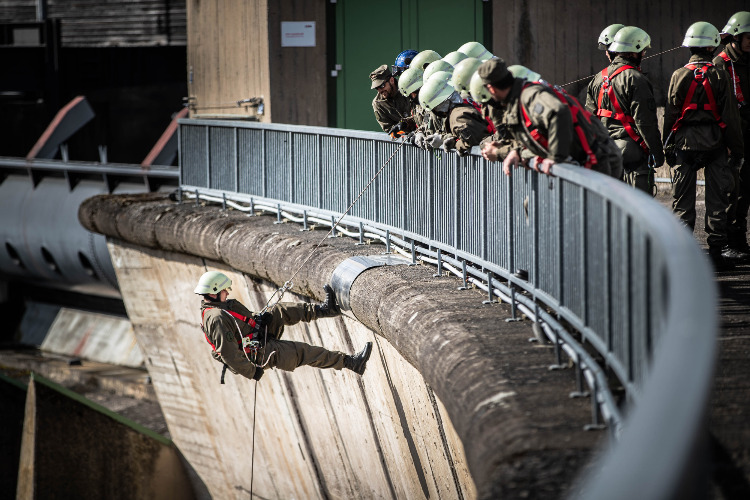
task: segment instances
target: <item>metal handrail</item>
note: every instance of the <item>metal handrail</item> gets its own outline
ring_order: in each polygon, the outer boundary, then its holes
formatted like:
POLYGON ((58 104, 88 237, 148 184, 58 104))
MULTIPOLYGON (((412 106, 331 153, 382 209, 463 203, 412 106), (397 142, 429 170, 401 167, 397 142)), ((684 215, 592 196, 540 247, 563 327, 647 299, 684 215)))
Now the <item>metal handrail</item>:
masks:
MULTIPOLYGON (((413 256, 451 263, 489 292, 523 308, 553 342, 558 359, 562 350, 577 362, 592 391, 593 425, 608 424, 614 435, 629 436, 614 447, 609 461, 618 462, 619 471, 606 468, 578 491, 591 499, 601 483, 607 490, 626 466, 647 476, 658 471, 664 489, 673 488, 696 454, 676 452, 698 439, 700 419, 705 410, 712 373, 717 328, 716 293, 710 269, 690 234, 656 201, 618 181, 574 166, 557 165, 553 178, 518 169, 510 179, 502 175, 498 166, 472 154, 462 159, 454 153, 432 154, 406 144, 342 224, 384 236, 388 243, 399 244, 413 256), (635 441, 657 432, 669 457, 658 459, 658 467, 642 455, 631 463, 622 458, 635 441), (607 385, 607 368, 619 378, 631 403, 627 422, 607 385), (658 400, 679 394, 681 398, 667 409, 658 400), (584 342, 594 347, 604 362, 599 363, 583 346, 584 342), (690 390, 683 390, 682 381, 691 381, 690 390), (672 352, 685 352, 683 357, 673 357, 672 352), (697 310, 706 312, 696 319, 697 310)), ((181 189, 219 200, 233 199, 248 205, 327 219, 338 216, 397 146, 384 134, 317 127, 187 119, 180 121, 181 189)), ((626 475, 631 496, 637 481, 626 475)))

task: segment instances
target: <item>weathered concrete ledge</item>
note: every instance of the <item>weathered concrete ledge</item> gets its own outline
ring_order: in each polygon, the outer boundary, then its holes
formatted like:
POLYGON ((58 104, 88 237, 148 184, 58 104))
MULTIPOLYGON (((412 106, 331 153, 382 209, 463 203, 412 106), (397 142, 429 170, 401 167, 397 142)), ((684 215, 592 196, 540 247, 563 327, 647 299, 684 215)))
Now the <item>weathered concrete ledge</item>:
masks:
MULTIPOLYGON (((554 360, 550 349, 527 342, 532 335, 529 321, 508 324, 509 308, 505 304, 482 305, 483 294, 476 290, 456 291, 459 281, 450 277, 433 278, 433 268, 398 266, 369 269, 355 281, 351 290, 352 312, 358 321, 383 338, 418 371, 442 403, 462 443, 471 474, 480 498, 561 498, 587 460, 601 435, 581 430, 590 417, 590 401, 569 399, 568 395, 575 387, 572 370, 551 371, 547 368, 554 360)), ((98 196, 83 202, 78 216, 85 228, 113 238, 113 243, 167 252, 156 257, 163 259, 174 253, 191 255, 225 265, 247 275, 279 285, 287 281, 325 234, 321 231, 301 232, 295 224, 273 224, 273 217, 249 217, 243 213, 174 202, 162 194, 98 196)), ((294 292, 321 300, 322 288, 340 262, 353 255, 365 255, 383 252, 383 246, 356 246, 346 238, 328 239, 295 278, 294 292)))

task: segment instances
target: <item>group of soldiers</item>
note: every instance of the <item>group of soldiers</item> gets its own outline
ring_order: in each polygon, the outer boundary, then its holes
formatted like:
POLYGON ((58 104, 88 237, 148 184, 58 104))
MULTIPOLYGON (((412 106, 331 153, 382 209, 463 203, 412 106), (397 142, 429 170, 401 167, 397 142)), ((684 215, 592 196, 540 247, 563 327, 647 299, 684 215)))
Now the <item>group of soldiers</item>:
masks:
POLYGON ((597 42, 611 64, 594 76, 587 89, 585 104, 523 65, 508 65, 477 42, 469 42, 444 57, 432 50, 400 52, 393 66, 381 65, 370 74, 371 88, 378 92, 372 103, 375 116, 382 129, 394 138, 406 136, 418 147, 468 154, 473 146, 479 146, 485 160, 503 162, 504 173, 509 176, 515 167, 524 166, 549 174, 555 163, 573 163, 620 179, 635 188, 654 194, 654 169, 666 162, 673 170, 673 211, 691 231, 695 226, 696 171, 705 167, 706 231, 710 258, 719 271, 750 259, 750 248, 747 242, 747 216, 750 205, 750 167, 742 169, 750 138, 750 108, 744 96, 750 97, 750 12, 740 11, 731 17, 721 32, 708 22, 696 22, 687 29, 682 45, 692 53, 686 65, 674 71, 669 85, 663 128, 659 131, 653 87, 639 66, 651 43, 649 35, 639 27, 614 24, 604 29, 597 42))

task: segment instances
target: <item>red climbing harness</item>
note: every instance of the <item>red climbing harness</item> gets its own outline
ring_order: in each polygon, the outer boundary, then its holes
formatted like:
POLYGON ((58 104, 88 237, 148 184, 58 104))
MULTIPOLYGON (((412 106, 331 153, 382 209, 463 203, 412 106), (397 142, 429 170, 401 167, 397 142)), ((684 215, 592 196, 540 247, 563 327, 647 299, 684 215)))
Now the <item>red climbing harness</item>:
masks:
POLYGON ((602 84, 600 88, 597 103, 597 116, 611 118, 620 122, 628 135, 638 145, 649 155, 649 149, 644 140, 635 130, 632 125, 635 119, 630 115, 624 113, 618 101, 611 82, 619 74, 628 69, 639 69, 631 65, 623 65, 615 70, 612 74, 608 76, 608 67, 601 71, 602 79, 602 84), (605 90, 611 104, 615 112, 602 108, 602 101, 605 90))
MULTIPOLYGON (((582 148, 587 155, 587 159, 583 166, 590 169, 594 165, 598 163, 597 159, 590 146, 583 129, 580 124, 580 117, 591 123, 591 114, 581 106, 577 99, 569 95, 563 90, 541 83, 537 83, 544 86, 552 91, 562 103, 566 105, 570 110, 575 131, 582 148)), ((533 125, 519 97, 519 106, 527 129, 532 138, 544 148, 548 149, 548 139, 537 130, 533 125)), ((526 88, 532 83, 527 83, 522 89, 526 88)))
MULTIPOLYGON (((238 320, 249 325, 251 328, 250 340, 254 340, 258 335, 256 322, 253 318, 244 316, 238 313, 224 309, 219 309, 222 311, 229 314, 238 320)), ((216 346, 212 343, 207 334, 202 321, 201 325, 204 335, 207 341, 211 346, 214 352, 216 350, 216 346)), ((255 351, 251 346, 244 346, 244 352, 249 355, 255 351)), ((241 338, 238 342, 239 349, 243 349, 243 342, 241 338)), ((208 307, 202 310, 202 320, 204 317, 206 310, 214 308, 208 307)), ((240 336, 242 337, 241 331, 240 336)))
POLYGON ((472 100, 464 99, 463 102, 470 105, 480 113, 488 124, 486 129, 489 134, 494 134, 496 131, 494 124, 490 118, 482 113, 482 109, 479 104, 472 100))
POLYGON ((735 70, 733 62, 727 53, 724 51, 718 55, 728 64, 727 70, 732 78, 734 91, 737 101, 739 106, 742 106, 745 100, 744 95, 741 88, 739 76, 735 70))
POLYGON ((707 70, 714 65, 707 62, 702 66, 693 63, 683 66, 692 71, 694 76, 683 103, 681 115, 676 121, 671 130, 673 133, 679 129, 688 110, 703 110, 710 111, 717 122, 720 128, 724 129, 727 125, 722 119, 718 112, 718 108, 714 96, 713 91, 707 76, 707 70), (700 83, 703 87, 709 104, 700 104, 692 102, 695 91, 700 83))

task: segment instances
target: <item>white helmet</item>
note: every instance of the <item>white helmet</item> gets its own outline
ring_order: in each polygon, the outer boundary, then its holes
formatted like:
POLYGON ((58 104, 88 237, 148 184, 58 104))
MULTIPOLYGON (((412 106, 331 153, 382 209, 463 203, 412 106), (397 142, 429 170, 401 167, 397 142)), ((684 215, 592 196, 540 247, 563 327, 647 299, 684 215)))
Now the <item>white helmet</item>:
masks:
POLYGON ((471 78, 469 85, 469 89, 472 97, 474 101, 483 104, 489 102, 492 98, 481 77, 476 71, 471 78))
POLYGON ((419 93, 419 103, 424 109, 430 111, 444 102, 456 91, 445 77, 444 72, 438 72, 428 79, 425 82, 419 93))
POLYGON ((720 35, 718 29, 708 22, 696 22, 689 27, 685 35, 682 46, 685 47, 693 47, 697 48, 702 47, 710 48, 717 47, 720 43, 720 35))
POLYGON ((203 274, 200 278, 197 286, 194 291, 195 294, 203 295, 208 294, 217 294, 221 291, 226 289, 231 290, 232 281, 223 273, 216 271, 210 271, 203 274))
POLYGON ((601 33, 598 39, 598 46, 599 50, 608 50, 609 45, 612 43, 616 34, 621 28, 626 26, 622 24, 612 24, 605 28, 601 33))
POLYGON ((464 92, 469 91, 469 85, 471 78, 476 71, 478 67, 482 64, 481 60, 474 58, 468 58, 463 60, 456 65, 452 74, 451 83, 456 90, 460 92, 464 92))
POLYGON ((426 67, 430 63, 435 61, 441 59, 440 54, 432 50, 428 49, 420 52, 413 58, 410 64, 410 68, 415 68, 423 71, 426 67))
POLYGON ((651 40, 649 35, 643 30, 634 26, 627 26, 617 31, 613 41, 608 48, 609 52, 622 53, 639 53, 646 49, 651 48, 651 40))
POLYGON ((453 72, 454 68, 451 64, 443 60, 436 60, 428 65, 424 70, 423 79, 424 84, 428 80, 431 75, 439 71, 445 71, 451 73, 453 72))
POLYGON ((457 51, 453 51, 446 55, 443 59, 446 62, 455 67, 459 62, 467 58, 468 56, 461 52, 457 51))
POLYGON ((398 88, 402 95, 407 96, 414 92, 417 92, 421 87, 423 83, 423 73, 421 69, 411 67, 404 71, 399 78, 398 83, 398 88))
POLYGON ((483 62, 492 58, 493 54, 488 51, 481 43, 475 41, 471 41, 464 44, 457 50, 467 55, 468 57, 472 57, 481 60, 483 62))
POLYGON ((512 65, 507 68, 511 73, 516 78, 524 79, 529 82, 535 82, 541 80, 541 75, 521 65, 512 65))

